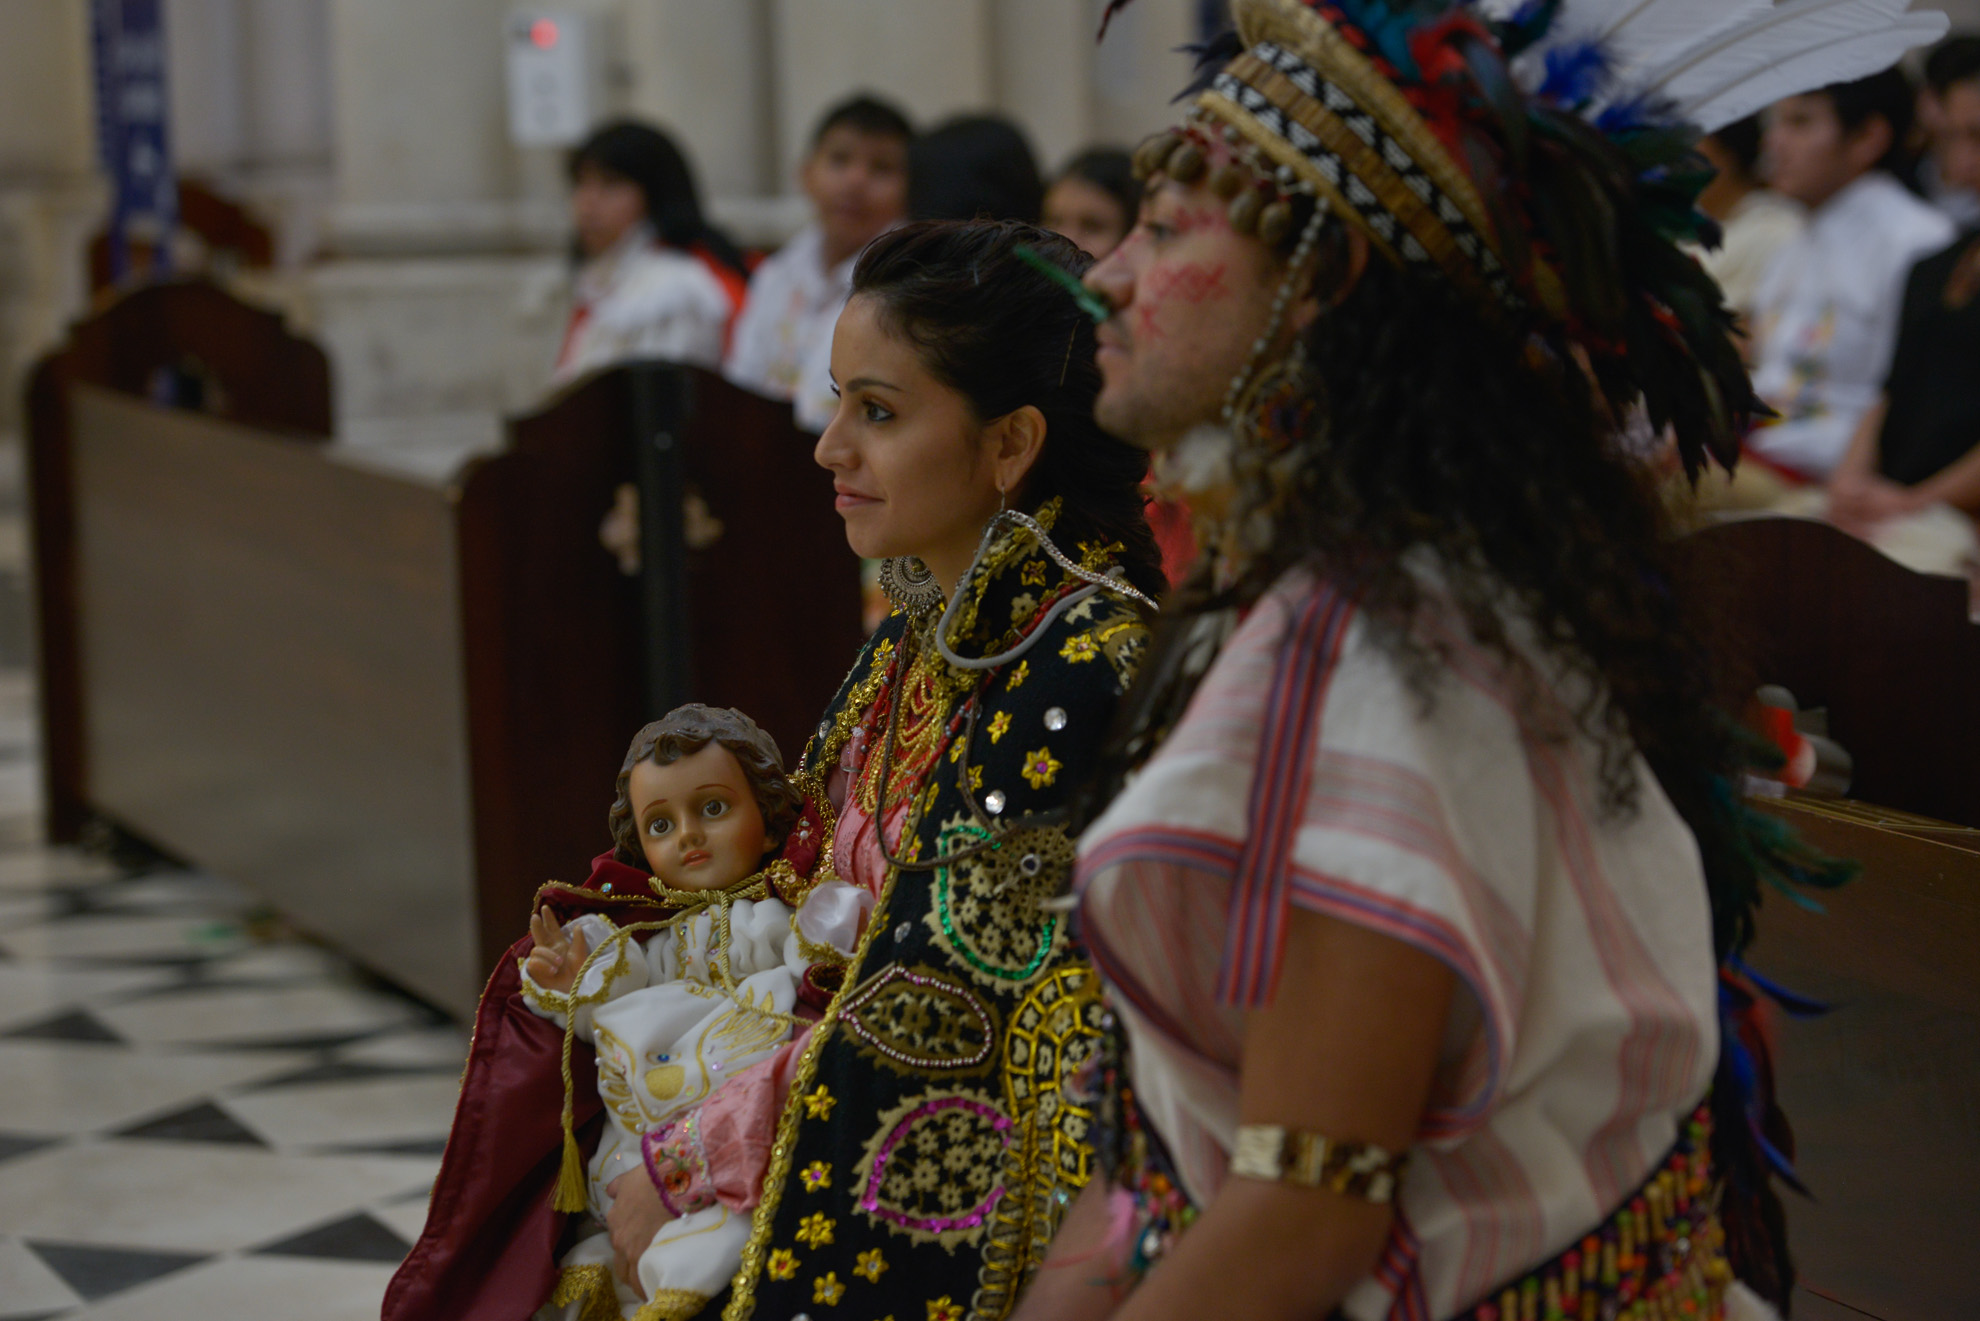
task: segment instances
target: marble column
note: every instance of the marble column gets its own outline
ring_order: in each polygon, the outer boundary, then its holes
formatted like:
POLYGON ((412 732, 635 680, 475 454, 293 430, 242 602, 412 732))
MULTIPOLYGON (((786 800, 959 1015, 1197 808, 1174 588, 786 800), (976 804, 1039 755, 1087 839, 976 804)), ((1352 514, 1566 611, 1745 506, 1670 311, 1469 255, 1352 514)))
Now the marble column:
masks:
POLYGON ((65 325, 87 308, 86 244, 101 222, 107 194, 96 169, 88 12, 82 4, 29 0, 0 0, 0 167, 0 432, 15 431, 21 424, 21 396, 27 370, 35 358, 60 341, 65 325))
POLYGON ((777 150, 786 178, 802 159, 817 117, 829 104, 862 89, 893 99, 922 127, 959 112, 987 109, 996 105, 994 0, 775 0, 773 11, 774 66, 777 92, 777 150))

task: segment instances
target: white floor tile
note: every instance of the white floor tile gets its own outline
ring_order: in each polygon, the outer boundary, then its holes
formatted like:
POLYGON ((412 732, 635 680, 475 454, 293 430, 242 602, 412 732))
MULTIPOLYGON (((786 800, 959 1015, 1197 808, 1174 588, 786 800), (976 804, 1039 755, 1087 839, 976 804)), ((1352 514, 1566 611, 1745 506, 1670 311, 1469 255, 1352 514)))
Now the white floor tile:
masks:
POLYGON ((120 874, 115 867, 102 859, 67 848, 43 848, 0 856, 0 891, 58 888, 113 879, 120 874))
POLYGON ((347 966, 338 956, 315 946, 297 941, 284 941, 254 947, 212 962, 206 970, 210 978, 222 980, 318 980, 343 974, 347 966))
POLYGON ((363 989, 329 984, 270 988, 220 988, 176 994, 105 1007, 98 1012, 104 1022, 132 1041, 153 1044, 177 1044, 268 1041, 363 1032, 404 1025, 415 1019, 415 1011, 403 1001, 363 989))
POLYGON ((240 923, 223 914, 152 916, 87 915, 0 932, 0 948, 19 958, 75 960, 114 958, 190 957, 223 954, 245 947, 251 939, 240 923))
POLYGON ((252 1318, 256 1321, 375 1321, 393 1266, 272 1257, 247 1257, 206 1263, 110 1298, 63 1321, 233 1321, 237 1318, 252 1318))
POLYGON ((254 901, 242 887, 208 874, 197 872, 159 872, 123 880, 91 897, 120 909, 139 910, 179 910, 197 908, 217 917, 250 908, 254 901))
POLYGON ((51 967, 43 965, 0 961, 0 1031, 20 1026, 87 1003, 122 994, 166 985, 177 979, 171 971, 152 968, 115 968, 51 967))
POLYGON ((0 765, 0 811, 11 813, 38 809, 42 802, 42 790, 39 767, 30 761, 9 765, 0 765))
MULTIPOLYGON (((235 1250, 267 1243, 341 1217, 381 1199, 427 1187, 438 1167, 437 1159, 393 1157, 305 1157, 203 1143, 112 1141, 76 1144, 31 1153, 0 1164, 0 1234, 98 1245, 198 1252, 235 1250)), ((213 1316, 269 1316, 266 1311, 214 1312, 213 1316)))
POLYGON ((385 1143, 446 1136, 451 1123, 459 1086, 455 1076, 408 1075, 343 1082, 281 1087, 222 1099, 218 1104, 263 1139, 282 1148, 385 1143))
POLYGON ((0 1040, 0 1129, 38 1135, 79 1135, 128 1124, 189 1106, 217 1091, 296 1070, 310 1062, 307 1055, 280 1052, 148 1053, 119 1045, 0 1040))
POLYGON ((337 1058, 344 1061, 385 1065, 428 1066, 459 1068, 465 1064, 469 1042, 466 1030, 442 1027, 391 1034, 356 1043, 339 1051, 337 1058))
POLYGON ((36 1316, 77 1306, 82 1300, 23 1245, 11 1239, 0 1238, 0 1318, 36 1316))

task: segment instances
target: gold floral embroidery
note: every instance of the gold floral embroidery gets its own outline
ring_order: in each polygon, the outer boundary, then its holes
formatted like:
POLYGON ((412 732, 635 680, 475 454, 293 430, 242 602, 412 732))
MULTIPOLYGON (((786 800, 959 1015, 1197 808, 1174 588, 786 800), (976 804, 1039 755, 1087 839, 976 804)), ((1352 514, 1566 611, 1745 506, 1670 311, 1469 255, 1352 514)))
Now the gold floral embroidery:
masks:
POLYGON ((879 1248, 859 1252, 853 1272, 873 1283, 877 1283, 884 1272, 889 1268, 879 1248))
POLYGON ((1034 789, 1042 789, 1053 784, 1063 764, 1050 753, 1049 745, 1036 751, 1027 753, 1022 773, 1034 789))
POLYGON ((1000 710, 993 716, 988 728, 988 733, 993 746, 1008 732, 1014 720, 1009 712, 1000 710))
POLYGON ((820 1084, 813 1092, 802 1098, 808 1117, 822 1120, 828 1118, 836 1101, 824 1084, 820 1084))
POLYGON ((1029 669, 1028 660, 1021 660, 1017 668, 1011 673, 1006 686, 1006 691, 1013 691, 1020 687, 1028 677, 1029 669))
POLYGON ((984 781, 983 768, 979 765, 970 766, 969 780, 969 786, 972 791, 981 791, 984 781))
POLYGON ((600 1263, 563 1268, 549 1302, 554 1307, 563 1308, 575 1303, 581 1304, 577 1314, 577 1321, 617 1321, 621 1314, 610 1268, 600 1263))
POLYGON ((768 1259, 766 1270, 770 1277, 777 1280, 787 1280, 794 1277, 799 1266, 799 1262, 794 1253, 788 1249, 776 1249, 771 1252, 768 1259))
POLYGON ((1021 628, 1036 614, 1039 604, 1038 599, 1028 592, 1023 592, 1013 599, 1010 609, 1012 627, 1021 628))
POLYGON ((831 1166, 825 1161, 812 1161, 800 1174, 807 1192, 817 1192, 829 1188, 831 1183, 831 1166))
POLYGON ((843 1025, 878 1062, 899 1073, 982 1073, 989 1067, 996 1038, 995 1019, 990 1009, 965 986, 923 965, 911 968, 892 963, 845 998, 841 1012, 843 1025))
POLYGON ((1045 586, 1047 581, 1046 567, 1044 561, 1035 559, 1025 563, 1021 568, 1020 577, 1023 586, 1045 586))
POLYGON ((1060 650, 1061 657, 1073 663, 1079 663, 1093 660, 1101 653, 1091 633, 1083 632, 1070 637, 1060 650))
POLYGON ((836 1273, 828 1271, 825 1275, 814 1280, 813 1289, 813 1302, 829 1306, 836 1306, 846 1290, 846 1286, 837 1280, 836 1273))
POLYGON ((822 1213, 814 1213, 803 1218, 794 1237, 806 1246, 814 1249, 833 1244, 836 1221, 822 1213))
MULTIPOLYGON (((1042 904, 1060 893, 1076 859, 1072 843, 1059 826, 1020 829, 1004 836, 999 847, 934 871, 930 909, 922 919, 937 946, 956 958, 972 980, 997 990, 1023 988, 1045 967, 1062 944, 1063 920, 1042 904)), ((985 830, 959 813, 945 821, 936 846, 944 855, 986 838, 985 830)))
POLYGON ((1004 1192, 1000 1183, 1014 1124, 986 1092, 975 1090, 932 1090, 910 1096, 877 1117, 877 1125, 852 1178, 855 1204, 871 1223, 919 1244, 935 1243, 950 1251, 980 1241, 986 1223, 1004 1192))
POLYGON ((1104 1010, 1095 980, 1085 964, 1063 964, 1038 980, 1013 1012, 1002 1044, 1005 1105, 1016 1126, 1002 1179, 1006 1191, 992 1215, 979 1288, 970 1301, 970 1314, 979 1319, 1004 1318, 1012 1311, 1017 1294, 1045 1254, 1070 1195, 1085 1184, 1093 1167, 1089 1131, 1095 1117, 1091 1101, 1072 1082, 1100 1050, 1104 1010))
POLYGON ((927 1301, 927 1321, 962 1321, 964 1309, 953 1301, 949 1295, 927 1301))

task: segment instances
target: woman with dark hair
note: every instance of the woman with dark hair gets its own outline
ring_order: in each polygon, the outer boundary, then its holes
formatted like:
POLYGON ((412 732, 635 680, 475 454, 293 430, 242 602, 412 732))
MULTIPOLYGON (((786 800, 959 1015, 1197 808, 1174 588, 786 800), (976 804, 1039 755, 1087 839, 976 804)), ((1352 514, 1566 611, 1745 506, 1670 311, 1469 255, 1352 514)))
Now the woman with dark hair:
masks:
MULTIPOLYGON (((1095 326, 1065 286, 1090 263, 1069 241, 1026 224, 916 223, 875 238, 861 256, 831 354, 840 408, 816 445, 856 552, 883 560, 893 607, 826 713, 796 775, 823 846, 796 863, 806 879, 845 879, 875 896, 875 910, 820 1019, 777 1056, 728 1082, 701 1107, 669 1168, 692 1170, 753 1227, 724 1315, 789 1317, 804 1313, 994 1321, 1008 1312, 1090 1167, 1090 1104, 1079 1077, 1099 1039, 1089 975, 1056 901, 1069 883, 1068 798, 1094 765, 1115 705, 1134 673, 1146 636, 1142 612, 1163 579, 1137 494, 1146 456, 1095 427, 1095 326)), ((620 1256, 633 1261, 669 1217, 656 1191, 623 1188, 610 1219, 620 1256)), ((715 1316, 722 1304, 670 1300, 675 1315, 715 1316)))
POLYGON ((683 154, 667 134, 645 124, 622 120, 601 127, 569 154, 568 162, 577 271, 572 312, 552 378, 558 384, 615 362, 646 356, 718 367, 731 323, 742 304, 749 276, 742 257, 724 235, 705 220, 693 175, 683 154))
POLYGON ((909 150, 907 209, 914 220, 1014 220, 1036 224, 1042 210, 1044 187, 1036 159, 1022 131, 1002 117, 989 114, 954 117, 915 139, 909 150))
POLYGON ((1096 260, 1106 257, 1133 226, 1139 207, 1142 185, 1134 176, 1130 153, 1117 147, 1097 147, 1079 153, 1065 165, 1046 192, 1042 211, 1044 227, 1066 236, 1096 260))

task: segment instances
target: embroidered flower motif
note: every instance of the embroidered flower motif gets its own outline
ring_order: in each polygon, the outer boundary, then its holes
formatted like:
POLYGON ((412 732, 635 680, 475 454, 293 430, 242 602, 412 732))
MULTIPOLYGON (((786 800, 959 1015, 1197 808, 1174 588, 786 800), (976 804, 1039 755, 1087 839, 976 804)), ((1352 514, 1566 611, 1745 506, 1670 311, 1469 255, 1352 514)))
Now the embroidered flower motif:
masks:
POLYGON ((853 1272, 873 1283, 877 1283, 888 1267, 880 1249, 874 1249, 860 1252, 853 1272))
POLYGON ((1075 663, 1090 661, 1099 656, 1099 649, 1090 633, 1080 633, 1069 639, 1061 649, 1060 655, 1069 661, 1075 663))
POLYGON ((813 1302, 829 1306, 836 1306, 846 1291, 846 1286, 838 1281, 835 1272, 827 1272, 824 1276, 814 1280, 813 1291, 813 1302))
POLYGON ((773 1280, 789 1280, 795 1276, 799 1263, 793 1252, 787 1249, 776 1249, 770 1253, 766 1268, 768 1274, 773 1280))
POLYGON ((983 784, 983 770, 981 766, 971 766, 969 774, 969 786, 972 791, 980 791, 983 784))
POLYGON ((801 1243, 813 1249, 831 1244, 834 1240, 835 1221, 822 1213, 814 1213, 803 1218, 794 1237, 801 1243))
POLYGON ((1024 564, 1021 571, 1021 584, 1027 586, 1046 586, 1047 577, 1045 564, 1043 560, 1031 560, 1024 564))
POLYGON ((1049 746, 1027 753, 1021 773, 1034 789, 1042 789, 1053 784, 1063 764, 1050 753, 1049 746))
POLYGON ((826 1120, 836 1102, 825 1085, 821 1084, 814 1091, 801 1098, 809 1118, 826 1120))
POLYGON ((1024 683, 1028 677, 1028 660, 1023 660, 1011 674, 1007 683, 1007 691, 1014 691, 1024 683))
POLYGON ((988 727, 989 736, 993 745, 999 742, 1002 736, 1007 733, 1013 722, 1012 716, 1006 711, 998 711, 993 717, 988 727))
POLYGON ((927 1301, 927 1321, 962 1321, 965 1309, 953 1301, 950 1296, 945 1295, 939 1298, 927 1301))
POLYGON ((808 1192, 816 1192, 829 1188, 831 1181, 831 1165, 822 1161, 814 1161, 801 1172, 800 1178, 808 1192))

